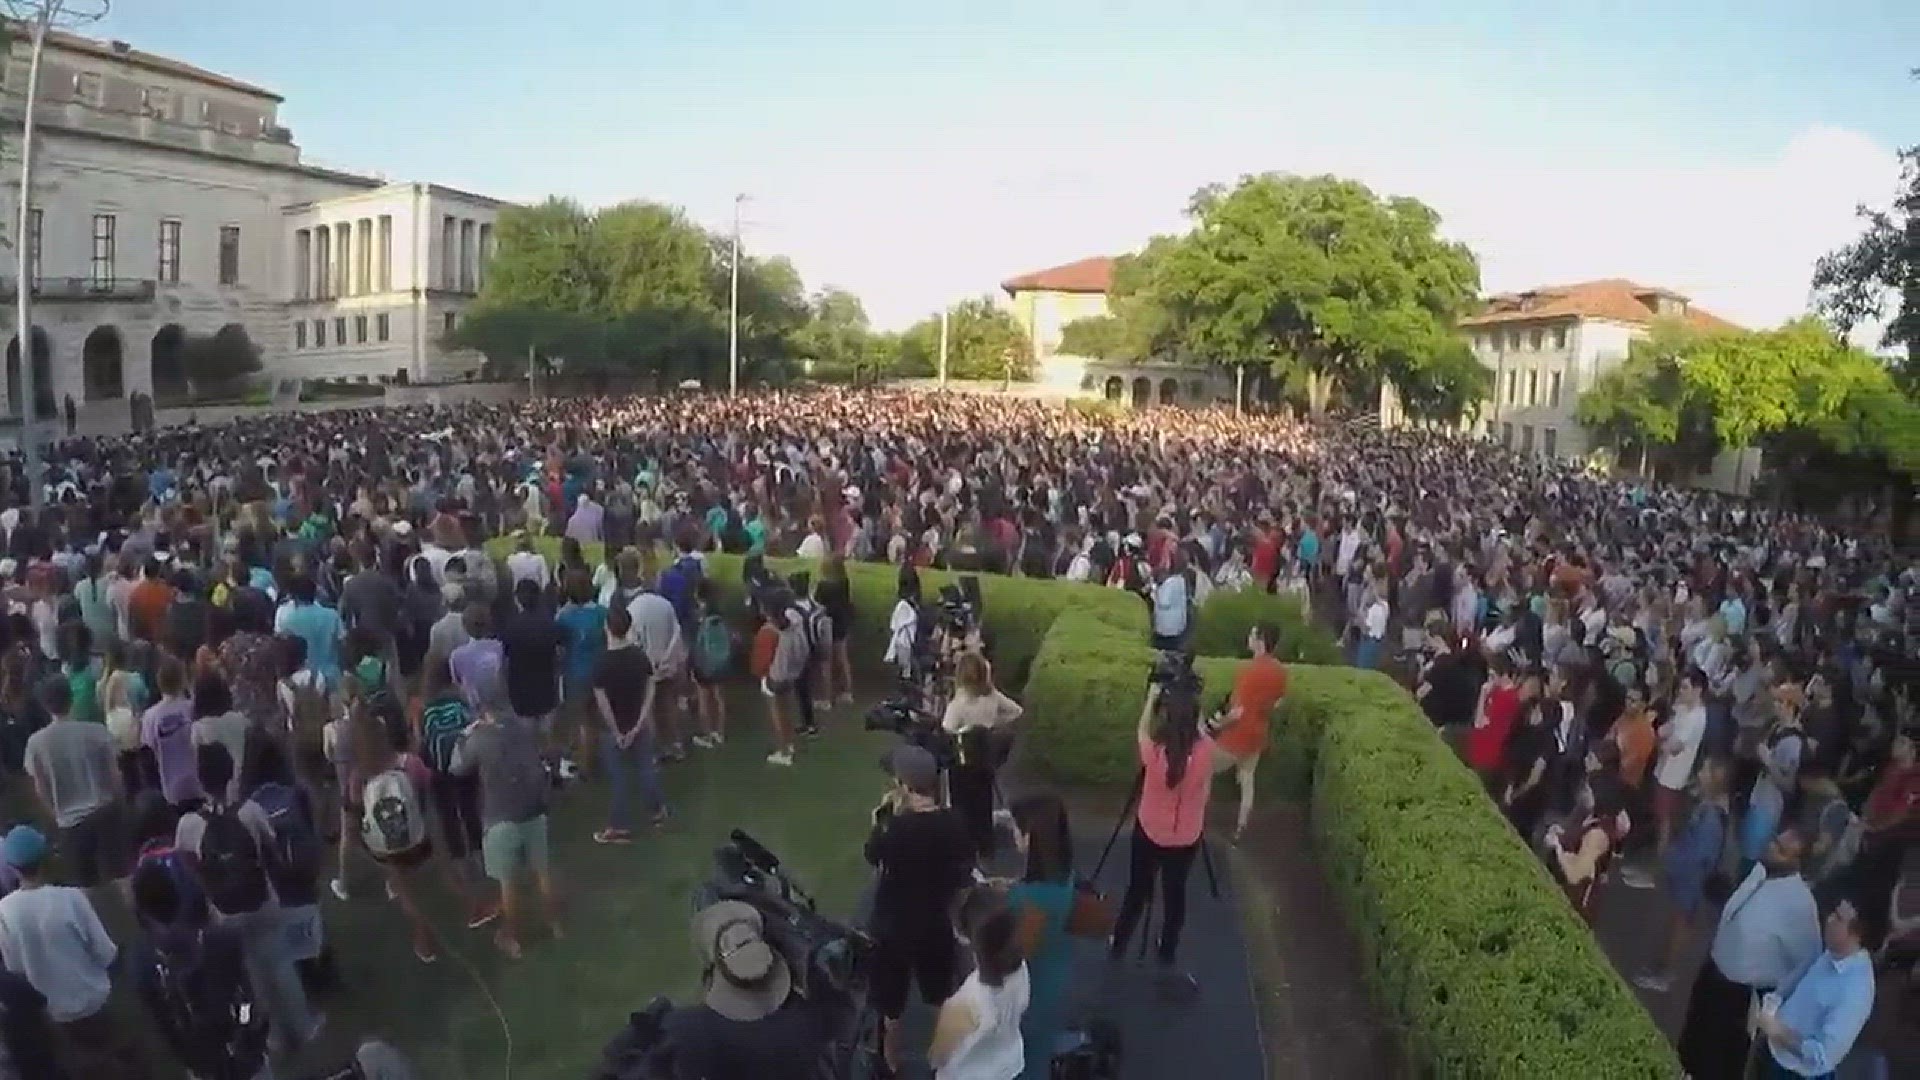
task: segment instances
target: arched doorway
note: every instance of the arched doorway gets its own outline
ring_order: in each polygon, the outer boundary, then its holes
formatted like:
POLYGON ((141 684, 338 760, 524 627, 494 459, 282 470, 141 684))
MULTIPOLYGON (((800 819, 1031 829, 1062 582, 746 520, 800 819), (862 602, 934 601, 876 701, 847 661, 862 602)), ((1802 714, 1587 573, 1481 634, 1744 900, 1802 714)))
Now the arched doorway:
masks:
POLYGON ((117 329, 109 324, 95 328, 84 341, 82 353, 84 398, 89 401, 124 398, 125 394, 122 339, 117 329))
MULTIPOLYGON (((42 419, 56 416, 56 396, 52 383, 51 340, 42 328, 34 326, 31 333, 32 347, 32 368, 37 415, 42 419)), ((23 389, 21 384, 20 349, 19 339, 16 334, 7 347, 6 372, 9 412, 18 417, 22 410, 23 389)))
POLYGON ((1191 380, 1188 384, 1188 392, 1191 404, 1204 404, 1206 396, 1205 387, 1201 380, 1191 380))
POLYGON ((152 393, 156 399, 185 396, 189 388, 184 356, 187 337, 185 330, 177 324, 167 324, 157 331, 151 341, 151 365, 150 370, 152 393))
POLYGON ((1152 402, 1152 383, 1147 377, 1136 377, 1132 385, 1132 406, 1136 409, 1144 409, 1150 406, 1152 402))
POLYGON ((1104 396, 1107 401, 1119 402, 1125 396, 1125 384, 1123 379, 1117 376, 1112 376, 1105 381, 1104 396))
POLYGON ((1159 392, 1159 403, 1163 405, 1174 405, 1178 402, 1179 386, 1178 381, 1173 378, 1166 378, 1160 383, 1159 392))

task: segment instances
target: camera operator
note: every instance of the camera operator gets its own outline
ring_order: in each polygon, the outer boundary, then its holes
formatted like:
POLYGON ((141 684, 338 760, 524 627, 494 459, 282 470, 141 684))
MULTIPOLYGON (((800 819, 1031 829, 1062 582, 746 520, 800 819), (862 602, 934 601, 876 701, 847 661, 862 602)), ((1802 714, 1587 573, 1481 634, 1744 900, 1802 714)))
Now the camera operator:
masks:
POLYGON ((1132 932, 1142 915, 1157 880, 1161 888, 1164 915, 1157 950, 1159 965, 1171 972, 1186 914, 1186 882, 1200 845, 1211 787, 1214 745, 1199 717, 1197 688, 1163 687, 1161 682, 1150 683, 1137 730, 1138 754, 1144 773, 1132 841, 1128 884, 1110 947, 1110 958, 1122 959, 1132 932))
POLYGON ((889 619, 889 639, 883 662, 895 666, 902 678, 910 678, 913 672, 915 655, 919 646, 921 588, 918 573, 910 566, 902 565, 897 578, 897 600, 889 619))
POLYGON ((739 900, 722 900, 701 910, 693 920, 692 937, 703 964, 704 999, 700 1005, 673 1010, 661 1023, 661 1042, 652 1055, 656 1075, 679 1080, 811 1080, 831 1039, 831 1014, 792 994, 793 976, 782 956, 766 941, 763 917, 753 905, 739 900))
POLYGON ((899 1070, 899 1021, 905 1010, 910 984, 917 982, 924 1001, 939 1004, 956 986, 957 949, 949 918, 956 898, 972 879, 975 854, 960 813, 939 805, 940 772, 933 754, 921 747, 905 744, 895 747, 884 762, 894 782, 873 814, 873 827, 863 853, 879 873, 869 931, 875 941, 870 980, 871 1003, 883 1019, 883 1051, 887 1067, 899 1070))
POLYGON ((959 742, 959 756, 947 774, 952 805, 961 814, 980 859, 990 858, 994 847, 993 815, 997 767, 1004 758, 1012 734, 1004 729, 1023 714, 1023 707, 1000 692, 993 683, 990 663, 977 652, 962 653, 956 664, 955 689, 942 718, 941 728, 959 742))

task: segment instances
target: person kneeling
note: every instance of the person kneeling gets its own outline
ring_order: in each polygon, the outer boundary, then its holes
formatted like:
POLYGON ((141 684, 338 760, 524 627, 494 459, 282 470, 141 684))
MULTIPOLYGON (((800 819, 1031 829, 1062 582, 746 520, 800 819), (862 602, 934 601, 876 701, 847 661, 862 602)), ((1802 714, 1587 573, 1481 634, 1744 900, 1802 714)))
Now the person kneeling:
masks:
POLYGON ((702 1004, 674 1010, 662 1022, 661 1041, 651 1057, 653 1074, 678 1080, 808 1080, 817 1075, 817 1066, 831 1039, 831 1017, 791 993, 794 979, 783 957, 765 941, 762 913, 744 901, 722 900, 700 911, 693 920, 693 938, 704 967, 702 1004))

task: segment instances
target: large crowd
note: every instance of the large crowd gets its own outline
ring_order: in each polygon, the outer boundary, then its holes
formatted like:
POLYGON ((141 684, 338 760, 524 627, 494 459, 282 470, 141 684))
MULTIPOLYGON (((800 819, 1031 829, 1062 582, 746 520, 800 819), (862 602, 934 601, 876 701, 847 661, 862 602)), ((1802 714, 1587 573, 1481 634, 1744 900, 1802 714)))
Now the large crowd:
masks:
MULTIPOLYGON (((603 772, 614 794, 598 843, 623 844, 669 818, 659 767, 732 738, 723 683, 741 663, 764 690, 770 768, 805 767, 805 740, 851 691, 849 560, 1023 574, 1131 589, 1149 604, 1156 647, 1179 650, 1212 590, 1288 591, 1341 634, 1352 664, 1397 672, 1590 920, 1611 883, 1658 890, 1672 909, 1636 982, 1669 993, 1693 934, 1710 933, 1709 957, 1692 984, 1680 1053, 1693 1077, 1739 1076, 1748 1058, 1787 1077, 1831 1074, 1855 1043, 1876 996, 1874 955, 1896 961, 1914 932, 1920 789, 1911 698, 1920 570, 1879 536, 1844 534, 1815 516, 1588 471, 1449 435, 1175 409, 1113 414, 982 397, 820 391, 290 413, 53 445, 40 478, 0 464, 0 749, 18 824, 0 841, 0 1008, 7 1013, 0 1077, 143 1076, 146 1066, 106 1007, 113 978, 134 977, 171 1047, 195 1075, 252 1077, 320 1027, 307 996, 334 980, 319 899, 384 889, 409 923, 420 963, 438 958, 419 895, 436 878, 511 957, 536 927, 562 934, 546 869, 552 780, 603 772), (817 559, 745 628, 703 574, 705 552, 817 559), (117 884, 143 930, 125 964, 86 892, 53 881, 117 884), (195 1025, 244 999, 246 1020, 214 1046, 195 1025)), ((1178 809, 1219 771, 1235 771, 1245 829, 1270 706, 1286 688, 1273 662, 1242 678, 1231 713, 1214 724, 1141 724, 1144 794, 1114 953, 1156 876, 1168 895, 1159 954, 1171 964, 1198 822, 1178 809)), ((961 985, 972 1026, 947 1031, 942 1076, 967 1079, 965 1054, 1042 1071, 1058 1032, 1065 959, 988 917, 976 942, 987 981, 961 985), (1025 1055, 985 1032, 1022 951, 1025 1055)), ((1052 804, 1014 807, 1028 900, 1063 933, 1074 902, 1057 842, 1064 812, 1052 804)), ((950 730, 1006 725, 1019 715, 982 662, 963 661, 945 712, 950 730)), ((946 924, 916 926, 883 995, 904 1004, 910 968, 930 999, 957 999, 951 962, 926 959, 946 924)), ((927 625, 915 574, 904 572, 886 658, 906 662, 927 625)), ((954 846, 992 846, 991 785, 965 811, 954 846)), ((900 762, 899 811, 928 797, 925 762, 900 762)), ((1258 658, 1278 644, 1265 625, 1247 643, 1258 658)))

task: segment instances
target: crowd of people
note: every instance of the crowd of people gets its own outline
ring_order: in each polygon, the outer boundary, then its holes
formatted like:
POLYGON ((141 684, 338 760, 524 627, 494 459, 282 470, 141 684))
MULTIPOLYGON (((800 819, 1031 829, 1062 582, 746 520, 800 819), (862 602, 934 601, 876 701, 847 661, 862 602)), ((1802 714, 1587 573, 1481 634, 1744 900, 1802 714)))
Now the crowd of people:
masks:
MULTIPOLYGON (((1660 889, 1674 911, 1639 982, 1667 993, 1691 935, 1723 898, 1709 961, 1694 984, 1683 1052, 1697 1077, 1750 1047, 1738 995, 1774 994, 1753 1053, 1787 1075, 1820 1076, 1847 1054, 1874 988, 1864 946, 1896 952, 1904 928, 1895 894, 1920 817, 1908 682, 1918 570, 1879 537, 1844 534, 1813 516, 1590 472, 1449 435, 1172 409, 1113 415, 994 398, 819 390, 292 413, 54 444, 37 479, 11 458, 0 481, 0 760, 38 799, 0 849, 20 884, 0 902, 0 1001, 44 1000, 48 1055, 140 1068, 103 1006, 117 951, 84 895, 49 882, 49 851, 79 887, 119 881, 143 928, 144 994, 174 1049, 197 1075, 254 1075, 200 1054, 259 1064, 312 1038, 321 1021, 307 997, 332 981, 320 896, 389 892, 424 964, 440 952, 420 891, 444 886, 509 957, 561 926, 547 870, 552 782, 603 772, 614 795, 597 843, 623 844, 669 819, 660 766, 733 738, 722 684, 745 668, 763 691, 771 768, 794 767, 831 704, 851 694, 849 560, 1021 574, 1130 588, 1149 604, 1155 645, 1177 650, 1214 589, 1285 590, 1343 632, 1352 663, 1398 671, 1590 919, 1609 879, 1660 889), (818 559, 818 571, 762 589, 755 619, 724 610, 702 567, 707 550, 818 559), (180 1017, 187 996, 226 995, 225 1013, 250 1017, 216 1049, 180 1017), (1755 941, 1792 943, 1761 960, 1755 941), (501 559, 486 541, 519 535, 501 559)), ((1242 688, 1225 729, 1159 721, 1142 735, 1142 760, 1171 793, 1234 770, 1246 827, 1269 708, 1286 687, 1276 661, 1242 688)), ((1160 953, 1171 963, 1196 824, 1143 797, 1132 857, 1135 880, 1159 878, 1169 898, 1160 953)), ((945 708, 951 729, 1005 725, 1019 715, 983 665, 967 663, 945 708)), ((904 572, 885 657, 905 668, 927 621, 916 575, 904 572)), ((912 939, 905 949, 925 992, 952 979, 912 939)), ((961 818, 968 849, 992 843, 976 797, 961 818)), ((998 1010, 1004 980, 967 991, 974 1019, 998 1010)), ((1261 657, 1278 643, 1265 627, 1248 644, 1261 657)))

